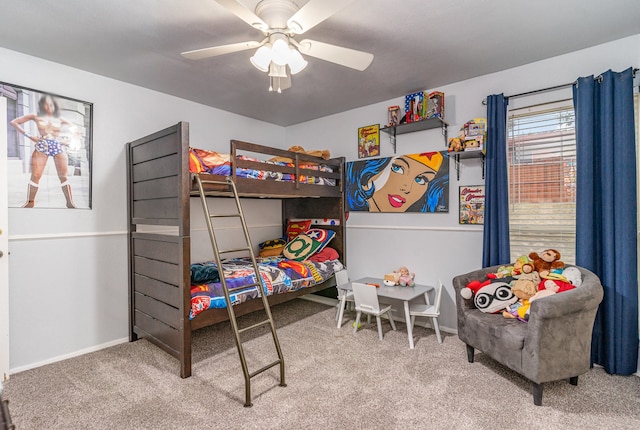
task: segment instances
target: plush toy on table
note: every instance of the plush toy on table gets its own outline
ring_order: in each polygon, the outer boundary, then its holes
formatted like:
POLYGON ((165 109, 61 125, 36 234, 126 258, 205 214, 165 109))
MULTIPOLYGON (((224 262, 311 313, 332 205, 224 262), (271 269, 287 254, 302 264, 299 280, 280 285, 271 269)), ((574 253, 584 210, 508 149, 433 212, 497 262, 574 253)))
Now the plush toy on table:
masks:
POLYGON ((560 261, 561 256, 559 251, 552 249, 548 249, 539 254, 535 252, 530 253, 528 257, 531 259, 535 271, 537 271, 542 278, 546 278, 551 272, 559 269, 563 269, 565 266, 564 262, 560 261))
POLYGON ((392 273, 384 275, 383 281, 385 285, 390 286, 394 286, 398 285, 411 287, 415 285, 414 279, 415 277, 415 273, 410 273, 407 267, 402 266, 396 271, 392 273))
POLYGON ((411 287, 415 285, 414 279, 415 277, 415 273, 410 273, 408 268, 403 266, 401 267, 400 267, 398 271, 400 275, 398 279, 398 284, 401 286, 406 286, 411 287))

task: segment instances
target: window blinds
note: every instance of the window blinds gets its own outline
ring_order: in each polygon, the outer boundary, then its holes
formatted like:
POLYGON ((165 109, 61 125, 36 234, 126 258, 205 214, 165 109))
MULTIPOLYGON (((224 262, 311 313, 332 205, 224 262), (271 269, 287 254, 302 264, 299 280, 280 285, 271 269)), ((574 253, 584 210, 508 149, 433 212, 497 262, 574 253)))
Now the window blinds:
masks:
POLYGON ((509 203, 511 260, 514 261, 521 255, 550 248, 557 249, 562 254, 562 260, 568 263, 575 263, 576 162, 575 117, 571 99, 561 102, 534 106, 510 111, 508 117, 508 144, 509 203))

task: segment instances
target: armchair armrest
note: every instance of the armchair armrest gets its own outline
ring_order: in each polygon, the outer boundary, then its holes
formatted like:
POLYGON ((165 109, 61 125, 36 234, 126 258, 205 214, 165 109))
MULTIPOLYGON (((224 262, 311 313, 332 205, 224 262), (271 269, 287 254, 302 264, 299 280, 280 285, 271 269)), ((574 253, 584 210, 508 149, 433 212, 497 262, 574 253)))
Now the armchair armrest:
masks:
POLYGON ((557 294, 532 302, 530 314, 536 318, 544 319, 555 318, 570 314, 582 312, 597 308, 603 297, 603 291, 599 279, 592 273, 581 269, 584 277, 582 286, 572 290, 557 294))
POLYGON ((536 383, 540 383, 577 376, 589 370, 590 364, 591 338, 596 313, 603 296, 603 288, 597 276, 588 270, 580 268, 583 275, 583 284, 578 288, 541 299, 532 303, 522 356, 523 374, 536 383))

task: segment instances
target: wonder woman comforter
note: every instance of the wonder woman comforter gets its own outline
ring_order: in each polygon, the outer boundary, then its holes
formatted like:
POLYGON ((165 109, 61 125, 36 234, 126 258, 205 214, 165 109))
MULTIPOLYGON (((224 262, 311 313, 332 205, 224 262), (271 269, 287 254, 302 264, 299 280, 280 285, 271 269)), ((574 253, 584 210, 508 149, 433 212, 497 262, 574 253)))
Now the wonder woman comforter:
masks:
MULTIPOLYGON (((230 155, 222 153, 194 148, 190 148, 190 171, 193 173, 206 173, 224 176, 231 176, 230 155)), ((284 181, 295 182, 295 175, 279 172, 274 172, 266 170, 259 170, 240 168, 236 168, 236 176, 253 179, 284 181)), ((298 181, 301 183, 334 186, 337 184, 334 179, 300 175, 298 181)), ((265 161, 245 156, 239 155, 237 159, 257 162, 274 165, 294 167, 294 163, 290 163, 275 161, 265 161)), ((312 163, 307 164, 300 164, 300 168, 328 172, 334 171, 329 166, 312 163)))
MULTIPOLYGON (((262 282, 263 291, 268 295, 279 294, 298 290, 316 285, 330 278, 334 272, 343 269, 342 263, 338 260, 331 260, 320 263, 307 261, 301 262, 275 257, 273 258, 257 259, 262 282)), ((209 262, 197 265, 192 265, 192 277, 194 273, 194 267, 201 269, 203 264, 215 272, 210 278, 216 280, 191 286, 191 303, 190 320, 203 311, 210 308, 226 308, 226 303, 215 263, 209 262)), ((223 263, 223 272, 229 289, 239 287, 256 282, 251 260, 247 259, 233 259, 223 263)), ((229 294, 233 306, 258 297, 257 285, 246 289, 238 290, 229 294)))

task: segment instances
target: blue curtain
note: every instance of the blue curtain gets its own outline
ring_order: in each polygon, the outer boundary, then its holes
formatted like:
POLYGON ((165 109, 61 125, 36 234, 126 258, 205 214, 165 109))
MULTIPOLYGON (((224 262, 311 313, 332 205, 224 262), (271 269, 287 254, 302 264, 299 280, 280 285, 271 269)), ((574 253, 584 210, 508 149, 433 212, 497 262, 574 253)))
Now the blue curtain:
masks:
POLYGON ((486 197, 483 239, 483 267, 509 263, 510 258, 508 199, 507 147, 506 140, 507 135, 506 128, 507 109, 508 101, 502 94, 487 96, 487 126, 485 192, 486 197))
POLYGON ((632 68, 621 73, 607 72, 597 78, 591 76, 578 79, 573 88, 574 105, 576 114, 577 170, 576 264, 592 271, 599 276, 604 287, 604 299, 599 308, 594 327, 592 346, 592 362, 602 365, 608 373, 631 374, 637 371, 638 341, 637 214, 636 179, 636 158, 634 128, 633 83, 632 68))

